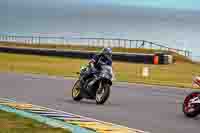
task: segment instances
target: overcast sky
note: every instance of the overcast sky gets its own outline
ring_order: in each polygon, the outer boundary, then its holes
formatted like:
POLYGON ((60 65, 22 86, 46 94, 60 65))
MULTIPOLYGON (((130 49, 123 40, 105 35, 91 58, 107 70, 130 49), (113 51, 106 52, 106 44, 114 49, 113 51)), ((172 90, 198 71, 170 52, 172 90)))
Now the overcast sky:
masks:
POLYGON ((0 0, 0 5, 3 6, 9 5, 10 6, 14 6, 12 5, 19 6, 39 6, 37 7, 43 6, 58 7, 67 5, 71 4, 80 5, 100 5, 104 4, 104 5, 123 6, 141 6, 159 8, 170 8, 188 10, 200 10, 200 0, 0 0))
POLYGON ((152 41, 164 42, 175 46, 176 42, 183 42, 189 46, 187 47, 193 47, 197 54, 200 49, 199 49, 200 17, 200 0, 0 0, 0 33, 9 33, 27 35, 35 33, 45 33, 63 36, 77 35, 104 37, 117 37, 137 39, 144 39, 152 41), (159 8, 169 8, 167 9, 161 9, 159 8), (172 10, 177 9, 179 10, 172 10))

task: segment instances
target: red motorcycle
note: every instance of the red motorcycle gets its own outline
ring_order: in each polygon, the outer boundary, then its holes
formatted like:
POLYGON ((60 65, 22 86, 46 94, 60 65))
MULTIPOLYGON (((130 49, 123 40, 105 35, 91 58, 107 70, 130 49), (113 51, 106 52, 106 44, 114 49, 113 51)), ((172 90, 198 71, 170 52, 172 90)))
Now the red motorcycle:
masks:
MULTIPOLYGON (((200 114, 200 90, 198 93, 198 91, 194 91, 196 92, 193 92, 186 96, 186 97, 183 104, 183 111, 186 116, 191 118, 195 117, 200 114)), ((193 80, 193 84, 194 84, 200 87, 200 77, 196 76, 198 77, 194 77, 193 80)))

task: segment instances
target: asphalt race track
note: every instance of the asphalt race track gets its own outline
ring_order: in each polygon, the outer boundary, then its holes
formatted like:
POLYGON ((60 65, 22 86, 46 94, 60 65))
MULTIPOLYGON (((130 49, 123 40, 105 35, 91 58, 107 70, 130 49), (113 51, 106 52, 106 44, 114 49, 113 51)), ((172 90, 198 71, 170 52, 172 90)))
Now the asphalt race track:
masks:
POLYGON ((112 88, 111 96, 109 100, 105 105, 101 106, 97 106, 94 101, 83 101, 79 103, 75 102, 71 99, 71 89, 75 80, 69 79, 40 76, 22 75, 7 73, 0 73, 0 98, 12 98, 18 101, 23 101, 38 105, 65 111, 97 119, 138 129, 155 133, 195 133, 199 132, 200 128, 200 120, 198 117, 194 119, 190 119, 185 117, 182 112, 182 108, 181 104, 185 95, 192 90, 185 90, 167 87, 149 86, 142 85, 130 84, 115 83, 112 88))

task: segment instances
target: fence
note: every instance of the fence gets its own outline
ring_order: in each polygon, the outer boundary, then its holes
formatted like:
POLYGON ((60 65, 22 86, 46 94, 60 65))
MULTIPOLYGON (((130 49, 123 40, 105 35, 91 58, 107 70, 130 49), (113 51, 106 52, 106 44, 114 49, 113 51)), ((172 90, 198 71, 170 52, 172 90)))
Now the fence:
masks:
POLYGON ((190 51, 186 50, 177 49, 168 47, 165 45, 159 44, 157 43, 144 40, 134 40, 115 38, 77 38, 79 37, 74 38, 56 37, 35 36, 20 36, 4 35, 0 35, 0 41, 13 42, 19 42, 29 44, 55 44, 68 45, 66 44, 75 45, 82 45, 90 47, 104 47, 109 46, 109 47, 128 48, 144 48, 160 50, 171 51, 178 53, 185 56, 190 57, 192 53, 190 51))
POLYGON ((162 45, 157 43, 144 40, 131 40, 127 39, 111 38, 80 38, 80 40, 83 40, 88 43, 88 46, 95 46, 103 47, 107 46, 112 47, 131 48, 144 48, 151 49, 162 50, 175 52, 188 57, 191 56, 192 53, 190 51, 186 50, 172 48, 165 46, 167 45, 162 45))
POLYGON ((52 44, 50 43, 55 44, 64 44, 65 39, 63 38, 65 37, 49 37, 33 36, 18 36, 4 35, 0 35, 0 41, 13 42, 18 42, 30 44, 40 44, 45 43, 52 44))

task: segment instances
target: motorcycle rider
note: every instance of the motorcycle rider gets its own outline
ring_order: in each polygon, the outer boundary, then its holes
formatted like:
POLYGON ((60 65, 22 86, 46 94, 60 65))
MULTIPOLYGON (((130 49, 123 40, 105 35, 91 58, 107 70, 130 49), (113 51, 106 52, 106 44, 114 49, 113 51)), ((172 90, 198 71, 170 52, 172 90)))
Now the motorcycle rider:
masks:
POLYGON ((86 88, 84 88, 84 84, 87 80, 87 78, 96 72, 100 70, 101 66, 100 62, 102 62, 106 64, 107 65, 113 66, 112 65, 112 49, 110 48, 103 48, 99 54, 93 56, 93 57, 89 62, 89 66, 88 68, 84 73, 81 79, 81 88, 87 89, 86 90, 89 94, 90 90, 90 89, 93 84, 98 79, 96 78, 95 78, 90 82, 86 88))

